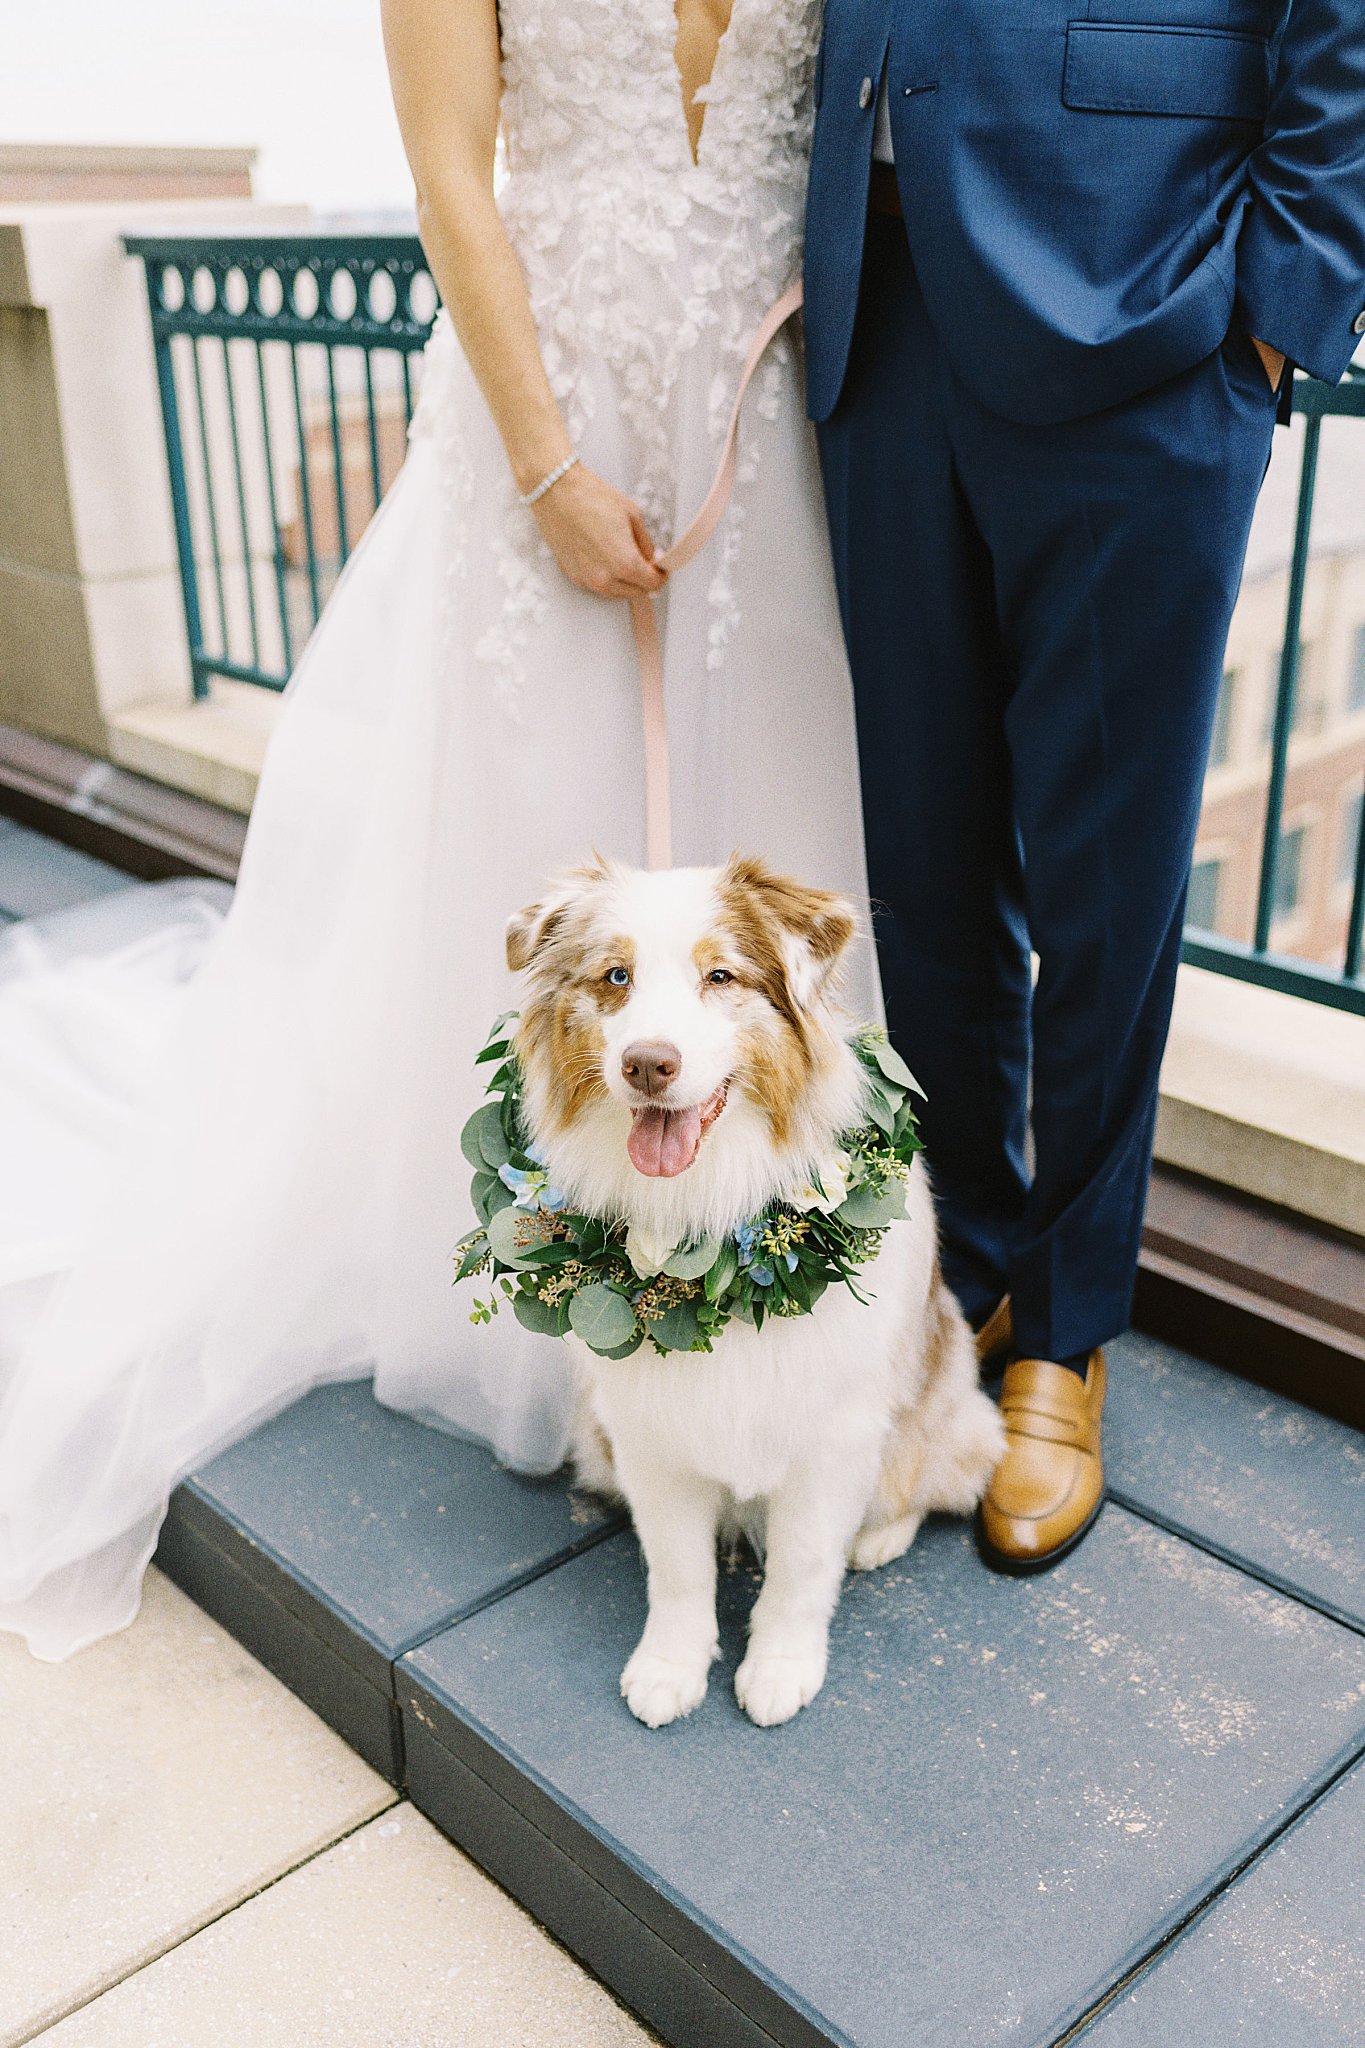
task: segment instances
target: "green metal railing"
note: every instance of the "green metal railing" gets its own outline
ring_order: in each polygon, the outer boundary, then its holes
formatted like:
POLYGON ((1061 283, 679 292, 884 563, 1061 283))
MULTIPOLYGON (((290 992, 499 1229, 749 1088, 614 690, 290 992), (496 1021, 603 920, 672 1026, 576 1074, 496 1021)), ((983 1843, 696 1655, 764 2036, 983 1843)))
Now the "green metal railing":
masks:
POLYGON ((123 246, 145 264, 194 693, 206 697, 215 676, 282 690, 351 550, 399 467, 414 405, 414 363, 431 331, 438 301, 424 254, 416 236, 347 235, 128 237, 123 246))
POLYGON ((1323 423, 1329 417, 1365 418, 1365 369, 1353 368, 1342 385, 1328 386, 1300 374, 1294 379, 1293 408, 1305 420, 1293 549, 1289 568, 1287 605, 1270 746, 1270 760, 1253 936, 1249 944, 1206 931, 1186 931, 1181 956, 1189 963, 1365 1016, 1365 805, 1358 834, 1343 959, 1338 970, 1275 952, 1270 944, 1277 899, 1290 746, 1294 725, 1302 651, 1302 623, 1309 568, 1323 423))
MULTIPOLYGON (((436 293, 418 238, 349 234, 309 236, 129 237, 124 247, 145 263, 194 688, 203 697, 216 677, 282 689, 345 561, 400 463, 414 399, 414 356, 424 348, 435 316, 436 293)), ((1298 376, 1293 407, 1306 424, 1270 761, 1254 931, 1249 944, 1203 930, 1186 930, 1182 957, 1196 965, 1365 1015, 1365 808, 1362 817, 1343 960, 1335 970, 1274 952, 1272 936, 1323 420, 1335 416, 1365 419, 1365 370, 1335 389, 1298 376)))

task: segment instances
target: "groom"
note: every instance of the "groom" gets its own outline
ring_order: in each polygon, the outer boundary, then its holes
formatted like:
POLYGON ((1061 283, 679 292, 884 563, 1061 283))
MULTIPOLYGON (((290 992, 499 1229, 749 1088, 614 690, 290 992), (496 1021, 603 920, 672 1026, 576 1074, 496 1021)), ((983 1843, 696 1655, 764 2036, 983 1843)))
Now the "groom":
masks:
POLYGON ((1001 1397, 1009 1447, 981 1511, 987 1557, 1015 1571, 1056 1562, 1099 1511, 1103 1343, 1127 1324, 1189 869, 1218 685, 1252 514, 1293 363, 1336 382, 1365 332, 1365 8, 1360 0, 1088 0, 970 0, 827 0, 808 208, 805 317, 808 366, 859 725, 869 866, 890 1026, 929 1094, 923 1123, 940 1205, 947 1271, 987 1350, 1008 1355, 1001 1397))

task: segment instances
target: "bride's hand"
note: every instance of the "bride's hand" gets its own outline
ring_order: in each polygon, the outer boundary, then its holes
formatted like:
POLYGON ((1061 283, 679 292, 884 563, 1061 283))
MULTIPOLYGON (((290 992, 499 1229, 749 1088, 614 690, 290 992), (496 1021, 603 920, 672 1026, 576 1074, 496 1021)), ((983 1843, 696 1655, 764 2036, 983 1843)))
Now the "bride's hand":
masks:
POLYGON ((617 601, 660 589, 666 576, 654 563, 655 548, 635 501, 580 463, 568 471, 533 508, 543 535, 564 574, 583 591, 617 601))

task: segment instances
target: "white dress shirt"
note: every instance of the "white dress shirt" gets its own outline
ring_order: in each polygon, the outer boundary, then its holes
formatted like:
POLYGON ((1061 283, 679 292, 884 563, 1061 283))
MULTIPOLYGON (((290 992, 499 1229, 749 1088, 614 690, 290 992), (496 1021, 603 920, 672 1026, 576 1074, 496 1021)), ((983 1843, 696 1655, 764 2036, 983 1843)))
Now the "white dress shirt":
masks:
POLYGON ((890 165, 894 163, 894 153, 889 114, 889 100, 887 75, 884 69, 876 107, 873 148, 873 157, 875 161, 890 165))

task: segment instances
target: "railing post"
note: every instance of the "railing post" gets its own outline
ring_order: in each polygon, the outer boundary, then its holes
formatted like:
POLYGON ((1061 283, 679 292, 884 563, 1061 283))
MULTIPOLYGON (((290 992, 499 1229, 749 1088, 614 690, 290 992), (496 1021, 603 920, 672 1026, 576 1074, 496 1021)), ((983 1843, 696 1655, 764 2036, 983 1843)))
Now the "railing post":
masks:
MULTIPOLYGON (((156 368, 163 418, 174 526, 191 667, 193 697, 202 699, 208 695, 208 678, 202 666, 204 647, 192 529, 170 335, 156 332, 154 342, 156 368)), ((144 262, 149 298, 155 315, 156 297, 151 259, 144 262)))
POLYGON ((1349 913, 1343 977, 1350 983, 1361 979, 1365 944, 1365 801, 1363 804, 1357 843, 1351 908, 1349 913))
POLYGON ((1260 953, 1268 948, 1273 920, 1289 745, 1293 727, 1303 606, 1309 557, 1309 541, 1315 493, 1322 418, 1315 412, 1307 417, 1294 542, 1273 734, 1253 948, 1260 953))

